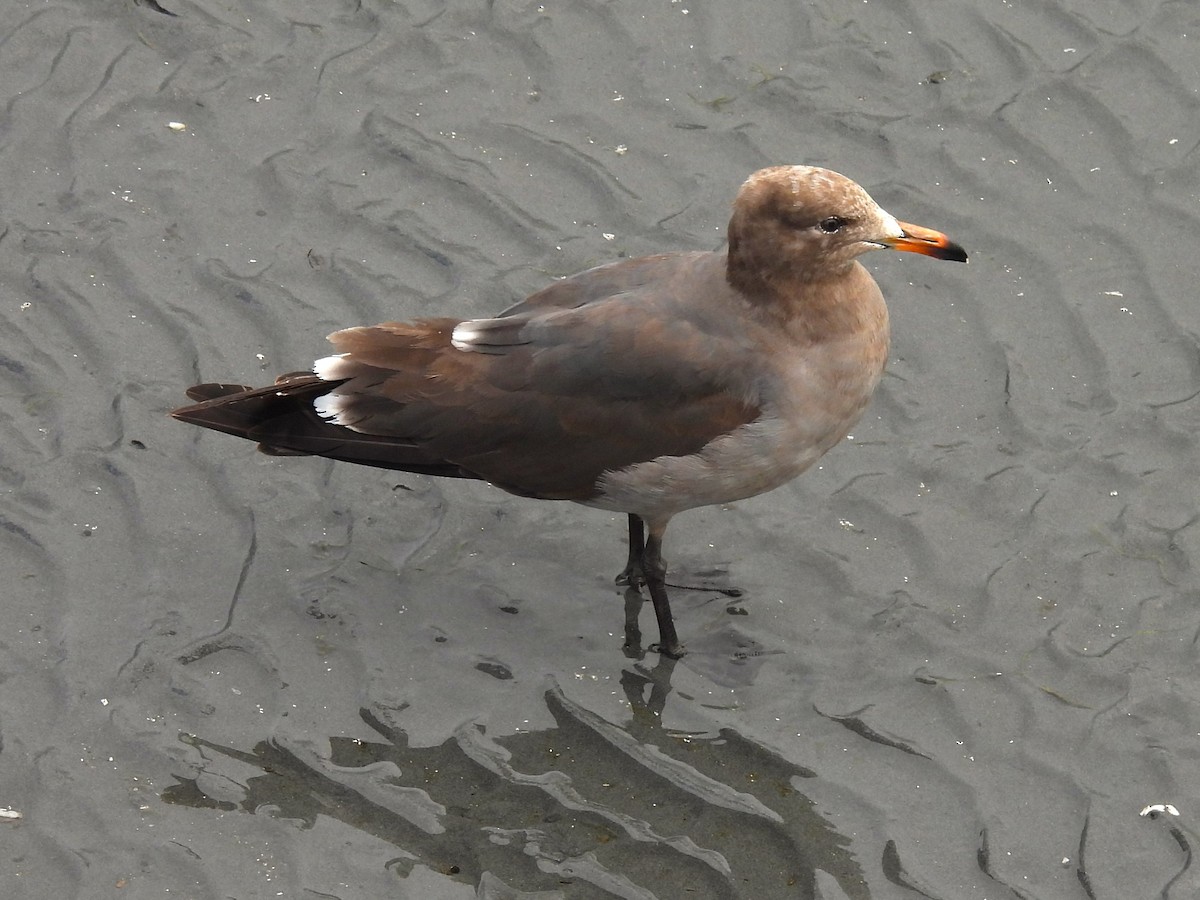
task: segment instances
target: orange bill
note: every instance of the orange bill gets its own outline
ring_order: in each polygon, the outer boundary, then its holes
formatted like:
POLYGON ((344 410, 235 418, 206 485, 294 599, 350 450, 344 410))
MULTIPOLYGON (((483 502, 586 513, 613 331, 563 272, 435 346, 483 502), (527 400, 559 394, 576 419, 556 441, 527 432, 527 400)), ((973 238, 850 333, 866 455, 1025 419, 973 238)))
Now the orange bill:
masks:
POLYGON ((889 248, 901 251, 913 252, 944 260, 968 262, 967 252, 958 244, 950 240, 945 234, 931 229, 905 222, 898 222, 904 233, 899 237, 883 241, 889 248))

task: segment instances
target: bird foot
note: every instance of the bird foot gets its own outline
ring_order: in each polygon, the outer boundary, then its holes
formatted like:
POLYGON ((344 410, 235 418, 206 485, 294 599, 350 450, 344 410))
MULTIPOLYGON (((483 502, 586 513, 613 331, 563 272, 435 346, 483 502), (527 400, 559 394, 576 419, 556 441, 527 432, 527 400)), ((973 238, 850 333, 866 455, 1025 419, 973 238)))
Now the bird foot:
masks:
POLYGON ((614 578, 616 585, 637 588, 645 583, 645 577, 640 562, 631 562, 614 578))
POLYGON ((670 643, 658 642, 651 644, 648 648, 649 651, 658 653, 672 659, 681 659, 687 652, 683 644, 676 640, 670 643))
POLYGON ((653 598, 644 597, 636 584, 625 587, 625 639, 622 650, 632 659, 640 659, 648 652, 656 652, 669 659, 679 659, 687 652, 675 633, 673 622, 668 625, 668 636, 665 640, 660 636, 660 640, 643 649, 641 631, 639 625, 640 613, 645 603, 653 598))

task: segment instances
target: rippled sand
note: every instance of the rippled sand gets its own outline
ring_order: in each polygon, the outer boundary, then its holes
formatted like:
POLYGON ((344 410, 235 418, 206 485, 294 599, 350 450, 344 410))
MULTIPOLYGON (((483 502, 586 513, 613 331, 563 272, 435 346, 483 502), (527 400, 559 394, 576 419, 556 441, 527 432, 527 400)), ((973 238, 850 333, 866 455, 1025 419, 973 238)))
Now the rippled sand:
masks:
POLYGON ((1200 229, 1200 18, 1190 4, 820 3, 183 3, 96 3, 14 4, 0 46, 0 487, 0 641, 0 803, 8 896, 26 897, 1103 898, 1195 895, 1198 708, 1200 327, 1195 273, 1200 229), (826 164, 858 180, 894 215, 946 231, 972 253, 967 268, 878 253, 867 259, 893 309, 894 353, 883 388, 853 438, 793 485, 748 502, 681 515, 667 539, 673 580, 741 591, 673 591, 680 634, 692 652, 681 663, 622 655, 627 603, 611 580, 624 562, 624 519, 571 505, 521 501, 488 487, 252 453, 250 445, 167 420, 196 380, 260 381, 309 364, 335 327, 440 313, 489 314, 558 276, 625 255, 719 246, 735 187, 761 165, 826 164))

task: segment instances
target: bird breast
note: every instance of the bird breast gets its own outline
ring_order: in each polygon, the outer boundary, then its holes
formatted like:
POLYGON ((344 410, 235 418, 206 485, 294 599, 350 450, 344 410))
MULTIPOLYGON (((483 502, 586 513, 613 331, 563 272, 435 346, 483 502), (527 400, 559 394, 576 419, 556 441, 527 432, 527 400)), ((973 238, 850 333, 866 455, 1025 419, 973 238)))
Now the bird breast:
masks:
POLYGON ((867 292, 856 327, 814 342, 797 338, 781 328, 763 339, 770 344, 761 355, 760 417, 712 440, 698 452, 684 456, 664 456, 601 475, 597 495, 586 504, 608 510, 638 514, 649 520, 663 520, 687 508, 731 502, 769 491, 797 477, 840 441, 861 417, 882 376, 888 353, 888 320, 886 307, 878 290, 867 292))

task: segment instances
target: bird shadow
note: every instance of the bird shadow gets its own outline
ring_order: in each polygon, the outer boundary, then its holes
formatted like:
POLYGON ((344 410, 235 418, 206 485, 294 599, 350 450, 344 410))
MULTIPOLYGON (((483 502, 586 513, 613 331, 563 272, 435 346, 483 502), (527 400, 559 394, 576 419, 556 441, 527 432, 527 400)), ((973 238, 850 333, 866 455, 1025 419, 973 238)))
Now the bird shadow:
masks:
POLYGON ((514 891, 547 892, 546 897, 602 898, 647 891, 658 897, 818 897, 819 872, 833 878, 850 900, 870 897, 861 866, 849 848, 850 839, 822 816, 802 786, 817 774, 727 727, 704 734, 674 732, 662 723, 677 660, 661 656, 652 668, 634 664, 621 672, 620 685, 630 708, 627 722, 614 724, 573 701, 554 683, 542 694, 554 728, 493 737, 478 722, 464 725, 439 746, 413 747, 402 724, 404 708, 363 707, 358 714, 378 740, 329 737, 329 757, 320 756, 306 743, 264 738, 247 751, 189 734, 180 737, 201 759, 196 777, 179 776, 160 795, 167 804, 291 820, 300 831, 314 829, 325 816, 398 848, 388 867, 402 880, 420 865, 493 896, 512 896, 514 891), (211 796, 204 787, 208 775, 227 785, 230 761, 258 772, 245 779, 240 800, 211 796))

